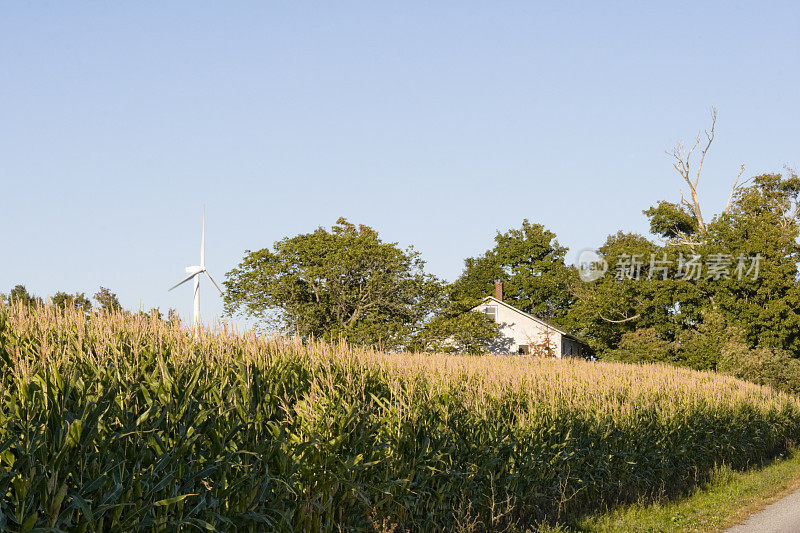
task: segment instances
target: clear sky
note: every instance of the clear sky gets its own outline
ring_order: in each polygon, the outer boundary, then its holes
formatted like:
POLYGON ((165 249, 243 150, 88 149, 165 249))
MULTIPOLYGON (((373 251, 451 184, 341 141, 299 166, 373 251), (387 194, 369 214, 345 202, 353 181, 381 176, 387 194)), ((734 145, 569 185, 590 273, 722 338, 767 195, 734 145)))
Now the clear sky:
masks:
MULTIPOLYGON (((202 204, 207 206, 207 267, 220 283, 248 249, 261 249, 281 238, 333 224, 339 216, 375 227, 385 240, 418 248, 432 273, 451 280, 460 273, 464 259, 489 249, 496 231, 519 226, 523 218, 546 225, 570 248, 570 260, 582 248, 598 246, 616 230, 648 232, 642 210, 662 199, 677 201, 680 182, 665 151, 709 125, 709 107, 718 107, 717 139, 709 154, 700 192, 707 216, 721 208, 742 162, 750 175, 800 166, 800 5, 796 2, 436 2, 4 2, 0 9, 0 292, 22 282, 35 294, 82 291, 92 295, 101 284, 118 293, 125 308, 175 307, 186 316, 191 312, 191 286, 166 292, 198 258, 202 204)), ((200 290, 204 317, 221 313, 221 302, 204 280, 200 290)))

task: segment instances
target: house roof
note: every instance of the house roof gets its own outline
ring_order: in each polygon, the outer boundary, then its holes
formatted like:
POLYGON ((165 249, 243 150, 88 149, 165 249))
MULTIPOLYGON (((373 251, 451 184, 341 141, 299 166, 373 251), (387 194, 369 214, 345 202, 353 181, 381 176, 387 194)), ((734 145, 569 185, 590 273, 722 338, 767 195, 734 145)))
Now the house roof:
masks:
POLYGON ((482 305, 489 301, 503 306, 523 316, 557 332, 564 336, 582 344, 586 344, 585 342, 564 330, 553 325, 543 320, 525 312, 503 301, 491 296, 486 296, 479 305, 482 305))

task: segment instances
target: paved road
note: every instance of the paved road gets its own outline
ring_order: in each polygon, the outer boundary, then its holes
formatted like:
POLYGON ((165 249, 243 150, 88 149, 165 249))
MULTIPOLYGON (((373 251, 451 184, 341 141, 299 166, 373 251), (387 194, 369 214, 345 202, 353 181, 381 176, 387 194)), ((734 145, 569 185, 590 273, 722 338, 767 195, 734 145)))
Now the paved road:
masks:
POLYGON ((800 533, 800 489, 786 497, 768 506, 761 511, 753 515, 745 522, 726 531, 726 533, 800 533))

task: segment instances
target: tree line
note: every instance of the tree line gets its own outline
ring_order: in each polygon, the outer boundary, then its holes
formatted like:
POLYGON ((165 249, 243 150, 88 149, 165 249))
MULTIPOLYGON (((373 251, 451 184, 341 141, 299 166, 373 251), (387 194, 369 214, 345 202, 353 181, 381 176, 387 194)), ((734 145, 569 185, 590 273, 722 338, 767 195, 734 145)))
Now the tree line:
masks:
POLYGON ((725 209, 710 215, 703 210, 699 193, 703 163, 715 137, 716 114, 713 110, 711 128, 697 136, 693 145, 678 145, 672 153, 676 171, 687 193, 672 201, 664 200, 642 210, 649 222, 650 236, 620 231, 609 235, 596 252, 608 262, 608 272, 599 278, 584 282, 577 267, 566 262, 567 250, 552 231, 525 218, 519 227, 496 232, 494 246, 479 256, 466 258, 461 276, 449 283, 424 271, 424 263, 416 250, 384 242, 373 228, 341 218, 331 227, 282 239, 269 248, 246 252, 242 262, 226 275, 226 313, 247 316, 263 326, 305 339, 315 338, 372 344, 391 350, 458 351, 478 354, 497 332, 497 326, 481 314, 468 311, 492 292, 495 280, 503 280, 505 299, 517 308, 577 334, 593 348, 598 357, 634 362, 661 361, 702 370, 722 370, 741 375, 767 376, 762 380, 800 390, 800 289, 798 285, 800 254, 800 179, 794 171, 756 175, 743 180, 744 168, 734 177, 725 209))
POLYGON ((382 241, 375 229, 340 218, 331 228, 285 238, 269 248, 246 252, 240 264, 226 275, 225 311, 246 316, 263 326, 305 339, 345 340, 357 344, 373 344, 391 350, 455 350, 476 353, 496 334, 496 325, 481 314, 468 311, 492 292, 495 280, 503 280, 505 300, 519 309, 579 334, 600 356, 630 361, 663 361, 699 369, 716 369, 753 350, 769 351, 771 358, 792 359, 800 352, 800 291, 798 287, 800 180, 795 173, 758 175, 736 185, 727 209, 707 220, 682 203, 662 201, 642 212, 649 220, 652 237, 620 231, 609 236, 597 251, 610 262, 618 258, 638 258, 635 272, 609 269, 605 276, 589 282, 581 280, 577 267, 566 262, 567 248, 559 244, 556 235, 542 225, 523 220, 520 227, 497 233, 493 247, 477 257, 466 258, 461 276, 449 283, 426 272, 418 251, 382 241), (700 270, 691 278, 678 272, 692 257, 727 257, 728 269, 708 274, 700 270), (747 258, 747 276, 735 276, 736 258, 747 258), (752 260, 758 257, 758 274, 754 277, 752 260))
MULTIPOLYGON (((88 316, 93 312, 102 313, 129 313, 122 306, 117 295, 108 288, 101 286, 91 299, 83 292, 77 292, 71 293, 63 291, 59 291, 48 297, 41 297, 30 293, 24 284, 17 284, 7 293, 0 293, 0 303, 7 305, 21 305, 27 307, 35 307, 44 305, 46 300, 54 307, 60 309, 74 309, 82 312, 88 316)), ((165 318, 158 308, 153 308, 146 312, 142 310, 137 312, 162 320, 166 320, 171 323, 181 323, 177 310, 171 308, 165 318)))
MULTIPOLYGON (((541 224, 524 219, 520 226, 496 233, 493 246, 480 255, 465 259, 462 273, 452 283, 428 273, 418 250, 382 240, 374 228, 340 218, 329 228, 320 227, 311 232, 287 237, 262 250, 246 250, 241 262, 226 275, 225 313, 250 319, 258 327, 283 335, 375 346, 385 350, 446 351, 480 354, 498 333, 498 325, 481 313, 469 312, 502 280, 505 300, 521 310, 570 331, 590 345, 597 357, 632 362, 664 362, 704 370, 719 370, 800 393, 800 179, 792 169, 744 178, 743 166, 733 180, 727 204, 718 214, 704 211, 699 192, 702 168, 715 136, 716 114, 713 110, 710 129, 698 135, 690 146, 678 145, 672 152, 676 172, 686 192, 671 201, 663 200, 642 210, 650 225, 650 236, 620 231, 610 234, 596 252, 604 261, 605 274, 587 280, 579 269, 566 261, 568 249, 560 244, 555 233, 541 224)), ((73 307, 89 312, 93 305, 84 293, 59 292, 52 296, 53 305, 73 307)), ((117 296, 102 286, 94 298, 98 310, 121 310, 117 296)), ((29 304, 38 300, 19 284, 4 299, 29 304)), ((168 320, 178 320, 172 310, 168 320)))

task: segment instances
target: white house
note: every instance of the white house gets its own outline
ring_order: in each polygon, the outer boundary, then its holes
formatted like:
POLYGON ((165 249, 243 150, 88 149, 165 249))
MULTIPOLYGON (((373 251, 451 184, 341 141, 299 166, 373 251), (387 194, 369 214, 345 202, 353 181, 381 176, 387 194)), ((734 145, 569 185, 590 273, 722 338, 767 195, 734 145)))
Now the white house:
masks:
POLYGON ((487 297, 471 310, 484 313, 499 325, 500 334, 490 347, 490 351, 494 353, 510 353, 522 355, 530 354, 560 358, 566 356, 581 356, 586 357, 590 355, 589 347, 584 343, 567 332, 516 308, 502 300, 502 282, 497 282, 495 292, 495 297, 487 297))

